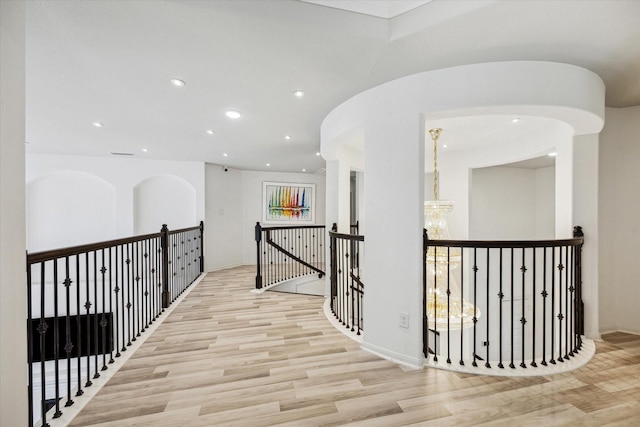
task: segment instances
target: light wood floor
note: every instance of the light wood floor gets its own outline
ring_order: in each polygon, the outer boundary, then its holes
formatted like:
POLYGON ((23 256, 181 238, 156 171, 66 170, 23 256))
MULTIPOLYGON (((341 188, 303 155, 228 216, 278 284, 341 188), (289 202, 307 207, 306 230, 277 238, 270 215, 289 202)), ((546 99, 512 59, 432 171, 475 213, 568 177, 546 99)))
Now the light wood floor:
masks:
POLYGON ((72 426, 267 426, 272 425, 305 426, 355 425, 360 426, 468 426, 485 425, 516 426, 564 425, 597 426, 607 425, 640 426, 640 337, 621 333, 607 335, 604 342, 598 343, 595 358, 579 371, 546 377, 509 379, 504 377, 475 376, 431 369, 407 370, 359 349, 359 345, 331 327, 322 312, 323 297, 267 292, 260 295, 250 293, 254 279, 252 268, 242 267, 209 274, 184 300, 155 332, 73 421, 72 426))

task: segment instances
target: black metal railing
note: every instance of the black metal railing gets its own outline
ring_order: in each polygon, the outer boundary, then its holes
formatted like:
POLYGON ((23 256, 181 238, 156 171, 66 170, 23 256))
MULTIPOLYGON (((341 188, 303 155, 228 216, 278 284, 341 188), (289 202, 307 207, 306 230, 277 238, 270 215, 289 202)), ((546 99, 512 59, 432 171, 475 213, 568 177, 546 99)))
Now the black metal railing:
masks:
POLYGON ((360 258, 364 245, 364 236, 352 234, 341 234, 336 232, 337 228, 335 223, 329 233, 330 243, 330 263, 331 305, 332 312, 341 323, 348 329, 360 336, 363 329, 363 305, 364 285, 361 279, 361 269, 360 258))
POLYGON ((574 227, 574 239, 535 241, 477 241, 429 240, 426 229, 424 235, 423 351, 427 361, 436 362, 442 357, 448 366, 452 364, 504 368, 524 368, 565 362, 578 353, 582 347, 583 317, 581 266, 581 251, 584 239, 581 227, 574 227))
POLYGON ((171 231, 164 225, 158 233, 41 252, 27 254, 28 336, 29 404, 29 425, 47 426, 48 417, 57 418, 62 415, 61 402, 66 407, 73 405, 73 396, 80 396, 102 372, 128 349, 162 313, 203 271, 203 222, 199 226, 171 231))
POLYGON ((256 290, 267 286, 311 274, 317 274, 321 279, 325 274, 325 225, 278 227, 262 227, 258 221, 255 227, 255 236, 257 251, 256 290))

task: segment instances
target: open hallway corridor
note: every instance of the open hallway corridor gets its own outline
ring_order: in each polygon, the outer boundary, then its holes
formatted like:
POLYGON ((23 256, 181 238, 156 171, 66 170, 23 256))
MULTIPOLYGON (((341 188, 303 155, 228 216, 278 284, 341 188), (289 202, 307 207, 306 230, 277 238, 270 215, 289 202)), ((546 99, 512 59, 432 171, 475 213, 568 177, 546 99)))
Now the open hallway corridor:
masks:
POLYGON ((258 295, 250 292, 255 280, 253 267, 240 267, 208 274, 174 310, 122 368, 72 422, 72 426, 328 426, 337 425, 384 426, 416 425, 451 426, 500 425, 506 426, 571 425, 592 426, 615 425, 640 425, 640 337, 621 333, 608 335, 605 342, 599 342, 594 359, 579 371, 545 377, 516 378, 477 376, 430 369, 416 370, 404 368, 361 350, 358 344, 334 329, 323 315, 323 297, 268 292, 258 295))

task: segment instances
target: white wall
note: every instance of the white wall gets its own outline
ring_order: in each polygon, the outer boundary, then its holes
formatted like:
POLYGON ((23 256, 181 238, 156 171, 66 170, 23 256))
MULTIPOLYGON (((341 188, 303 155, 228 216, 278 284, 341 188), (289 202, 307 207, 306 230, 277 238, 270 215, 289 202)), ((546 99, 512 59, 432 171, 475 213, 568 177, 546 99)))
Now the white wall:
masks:
POLYGON ((199 223, 196 211, 197 202, 196 191, 194 187, 184 179, 170 175, 161 175, 148 178, 134 187, 134 231, 135 235, 154 233, 158 231, 158 224, 166 224, 172 229, 177 229, 191 227, 199 223))
POLYGON ((316 185, 316 194, 315 198, 316 204, 315 219, 315 223, 319 225, 325 224, 325 176, 312 174, 297 173, 264 172, 256 171, 242 171, 242 193, 241 197, 242 209, 242 263, 246 265, 256 264, 256 247, 254 229, 256 222, 262 222, 262 198, 263 182, 266 181, 300 183, 312 183, 316 185))
POLYGON ((242 243, 243 225, 250 229, 252 224, 244 224, 242 219, 243 215, 243 201, 242 172, 234 169, 229 169, 225 172, 223 167, 217 165, 207 164, 205 170, 206 203, 205 234, 205 270, 210 271, 241 265, 243 261, 243 247, 242 243))
MULTIPOLYGON (((51 211, 38 200, 41 195, 42 182, 33 186, 35 182, 51 180, 48 188, 50 192, 46 197, 57 200, 62 206, 76 205, 81 206, 85 203, 78 199, 78 185, 69 186, 60 181, 60 176, 67 177, 63 180, 68 184, 68 177, 74 174, 87 174, 93 177, 80 187, 86 197, 95 197, 90 195, 92 190, 101 191, 102 186, 91 186, 91 183, 105 182, 115 188, 115 214, 113 231, 110 236, 96 229, 101 225, 94 223, 92 216, 82 215, 78 220, 77 226, 82 230, 93 230, 84 235, 76 234, 74 244, 90 243, 98 236, 106 239, 131 236, 138 232, 159 232, 163 223, 167 223, 171 230, 186 226, 190 220, 194 226, 204 219, 205 198, 204 181, 204 163, 152 160, 137 158, 120 158, 55 155, 27 153, 26 172, 30 204, 36 203, 40 210, 29 212, 27 227, 31 236, 33 229, 54 228, 59 215, 51 211), (171 188, 175 190, 175 182, 182 182, 180 194, 168 194, 165 198, 155 187, 145 191, 145 186, 167 181, 172 183, 171 188), (182 190, 193 188, 195 199, 187 195, 187 201, 182 200, 182 190), (140 185, 137 194, 142 199, 136 203, 136 188, 140 185), (169 219, 178 221, 177 225, 171 224, 169 219), (190 206, 180 206, 183 201, 190 206), (147 202, 152 206, 142 206, 147 202), (153 221, 160 222, 154 226, 153 221), (36 194, 30 191, 35 188, 36 194), (169 218, 165 221, 159 218, 169 218)), ((56 236, 50 236, 46 242, 38 238, 38 247, 28 247, 29 251, 65 246, 66 242, 56 236)), ((100 223, 106 222, 103 212, 100 223)))
POLYGON ((25 324, 27 305, 25 287, 26 280, 25 251, 25 185, 24 178, 25 112, 25 3, 0 1, 0 111, 0 426, 27 426, 28 405, 27 400, 27 340, 25 324))
POLYGON ((476 168, 472 172, 472 179, 470 215, 470 238, 484 240, 530 240, 554 237, 555 219, 554 187, 554 167, 534 169, 507 167, 476 168))
POLYGON ((637 311, 640 300, 640 277, 638 273, 640 258, 640 107, 636 107, 622 109, 606 108, 606 124, 600 136, 599 155, 599 242, 600 267, 599 272, 600 331, 604 332, 618 330, 640 333, 640 316, 637 311))
POLYGON ((116 187, 103 179, 89 173, 73 171, 61 171, 37 177, 27 184, 27 247, 32 252, 112 239, 115 235, 116 219, 116 187), (61 188, 71 192, 72 196, 61 193, 61 188))
POLYGON ((535 169, 536 192, 536 210, 535 215, 536 221, 535 238, 543 240, 552 239, 555 237, 555 166, 550 167, 535 169))

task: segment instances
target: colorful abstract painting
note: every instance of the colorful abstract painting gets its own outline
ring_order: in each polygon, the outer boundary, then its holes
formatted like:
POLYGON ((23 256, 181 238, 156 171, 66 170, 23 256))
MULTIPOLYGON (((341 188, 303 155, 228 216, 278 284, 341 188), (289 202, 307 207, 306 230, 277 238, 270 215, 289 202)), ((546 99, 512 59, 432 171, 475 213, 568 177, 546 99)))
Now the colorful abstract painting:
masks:
POLYGON ((301 184, 269 182, 263 182, 263 204, 264 208, 263 221, 266 223, 299 223, 312 224, 314 221, 315 199, 315 184, 301 184))

